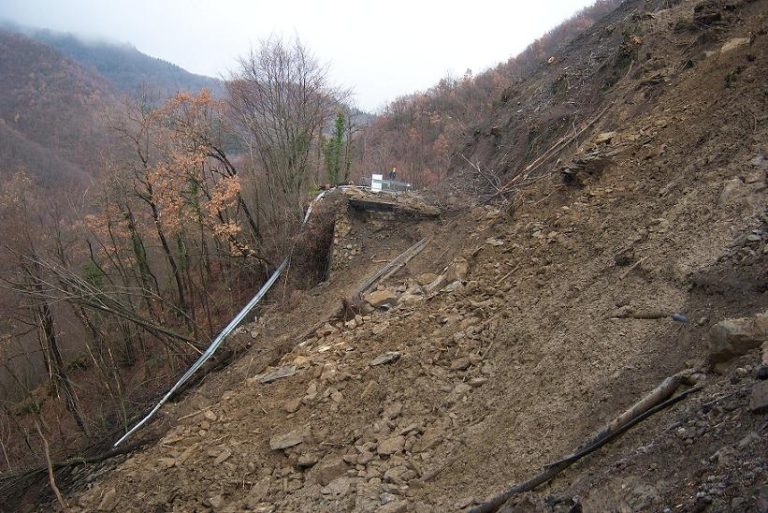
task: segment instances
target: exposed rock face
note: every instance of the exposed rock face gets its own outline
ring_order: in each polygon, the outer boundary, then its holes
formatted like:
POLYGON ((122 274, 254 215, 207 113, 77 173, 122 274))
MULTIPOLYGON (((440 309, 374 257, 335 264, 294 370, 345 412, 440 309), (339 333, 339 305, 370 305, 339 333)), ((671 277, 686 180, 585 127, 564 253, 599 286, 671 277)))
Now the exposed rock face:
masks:
POLYGON ((714 363, 724 362, 758 348, 768 340, 768 316, 764 313, 750 318, 728 319, 719 322, 710 328, 709 339, 709 360, 714 363))
POLYGON ((365 301, 373 307, 376 308, 390 307, 395 305, 397 301, 397 295, 394 291, 387 289, 383 289, 381 290, 377 290, 369 293, 364 296, 365 301))

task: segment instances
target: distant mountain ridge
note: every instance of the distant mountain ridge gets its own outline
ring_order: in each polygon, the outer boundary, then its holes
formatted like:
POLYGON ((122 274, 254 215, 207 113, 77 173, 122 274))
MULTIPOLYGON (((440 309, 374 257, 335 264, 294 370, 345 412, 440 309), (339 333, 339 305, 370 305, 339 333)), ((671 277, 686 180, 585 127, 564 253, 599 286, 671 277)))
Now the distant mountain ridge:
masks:
POLYGON ((78 183, 97 173, 101 165, 98 150, 106 144, 105 114, 116 102, 113 86, 100 75, 83 67, 51 47, 20 34, 0 30, 0 174, 7 174, 23 169, 47 184, 78 183))
POLYGON ((135 96, 144 90, 152 98, 159 100, 167 99, 180 91, 195 92, 208 87, 217 97, 223 92, 223 83, 218 79, 191 73, 170 62, 144 54, 130 44, 122 44, 103 41, 86 41, 72 34, 63 33, 42 29, 34 29, 0 21, 0 29, 19 33, 52 47, 81 65, 101 75, 119 91, 130 96, 135 96))

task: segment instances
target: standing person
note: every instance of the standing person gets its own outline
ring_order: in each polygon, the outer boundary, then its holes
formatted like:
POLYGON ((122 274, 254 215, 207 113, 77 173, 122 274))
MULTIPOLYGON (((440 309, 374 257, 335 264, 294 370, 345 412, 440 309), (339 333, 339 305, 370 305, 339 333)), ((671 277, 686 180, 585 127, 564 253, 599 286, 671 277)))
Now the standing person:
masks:
POLYGON ((395 167, 393 167, 392 170, 389 175, 390 180, 396 180, 396 178, 397 172, 395 167))

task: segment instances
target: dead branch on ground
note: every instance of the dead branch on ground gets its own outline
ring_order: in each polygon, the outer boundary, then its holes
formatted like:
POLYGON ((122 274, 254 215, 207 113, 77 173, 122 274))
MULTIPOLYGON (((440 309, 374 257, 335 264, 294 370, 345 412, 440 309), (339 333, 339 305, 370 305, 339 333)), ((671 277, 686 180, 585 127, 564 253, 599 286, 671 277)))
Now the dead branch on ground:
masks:
POLYGON ((65 513, 69 511, 68 507, 55 481, 55 477, 53 465, 50 455, 49 445, 47 440, 43 434, 39 423, 35 421, 35 426, 43 444, 45 458, 47 465, 46 469, 48 474, 49 484, 60 506, 65 513))
POLYGON ((515 173, 513 177, 499 188, 498 192, 491 197, 498 196, 511 191, 511 189, 521 181, 527 179, 533 171, 537 169, 568 146, 601 118, 609 109, 614 104, 610 103, 589 121, 580 129, 571 135, 566 136, 560 139, 539 157, 523 169, 515 173))
POLYGON ((671 397, 682 384, 689 382, 690 375, 694 373, 694 369, 688 369, 666 379, 646 396, 612 421, 601 431, 579 450, 555 462, 546 465, 542 471, 527 481, 512 486, 483 503, 471 509, 469 513, 494 513, 513 496, 532 490, 550 480, 577 461, 595 451, 604 445, 618 437, 640 422, 682 400, 691 394, 700 390, 704 387, 699 385, 685 391, 676 396, 671 397))

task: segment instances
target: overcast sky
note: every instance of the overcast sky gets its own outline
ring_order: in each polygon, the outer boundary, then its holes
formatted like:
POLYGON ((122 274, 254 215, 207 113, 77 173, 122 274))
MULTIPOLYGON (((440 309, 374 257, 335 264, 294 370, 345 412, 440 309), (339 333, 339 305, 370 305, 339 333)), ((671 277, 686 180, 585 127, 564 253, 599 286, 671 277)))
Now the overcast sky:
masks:
POLYGON ((20 24, 131 43, 144 53, 170 61, 192 72, 220 77, 235 67, 235 58, 269 35, 298 36, 322 62, 330 65, 332 79, 338 84, 353 89, 358 106, 373 112, 398 96, 427 89, 447 74, 462 75, 467 68, 477 73, 507 59, 523 50, 529 43, 593 1, 587 0, 467 0, 461 1, 373 0, 208 0, 0 0, 0 17, 20 24))

